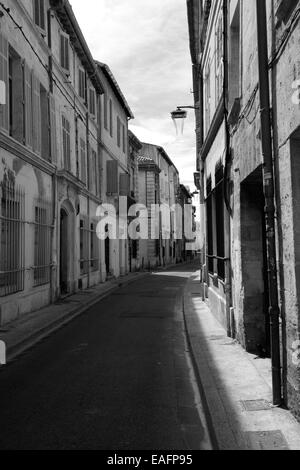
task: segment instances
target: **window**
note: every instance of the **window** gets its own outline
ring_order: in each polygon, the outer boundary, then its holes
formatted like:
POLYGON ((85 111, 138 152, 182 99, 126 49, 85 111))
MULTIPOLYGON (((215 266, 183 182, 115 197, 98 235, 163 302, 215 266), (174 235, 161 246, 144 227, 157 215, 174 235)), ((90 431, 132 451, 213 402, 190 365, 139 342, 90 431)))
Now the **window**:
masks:
POLYGON ((63 160, 64 168, 69 171, 71 170, 71 157, 70 136, 70 124, 68 120, 63 116, 62 117, 62 122, 63 142, 63 160))
POLYGON ((96 195, 98 195, 99 191, 98 182, 97 155, 96 151, 92 149, 91 152, 90 171, 90 191, 96 195))
POLYGON ((44 30, 45 30, 45 9, 44 0, 34 0, 34 21, 37 26, 44 30))
POLYGON ((60 35, 61 50, 60 51, 60 61, 61 67, 67 71, 69 71, 70 66, 69 59, 69 37, 62 33, 60 35))
POLYGON ((78 92, 80 97, 84 100, 86 99, 86 84, 85 86, 86 80, 85 71, 81 69, 79 69, 79 81, 78 88, 79 86, 78 92))
POLYGON ((22 61, 20 57, 13 48, 9 47, 9 118, 9 131, 10 135, 21 143, 25 142, 24 114, 25 110, 24 89, 23 83, 24 79, 22 61))
POLYGON ((87 177, 86 172, 86 145, 84 140, 82 139, 80 139, 80 151, 81 169, 81 181, 85 184, 87 183, 86 178, 87 177))
POLYGON ((24 290, 24 272, 25 222, 24 218, 25 214, 25 195, 23 189, 17 187, 12 183, 7 181, 0 184, 0 198, 1 202, 0 211, 0 297, 6 296, 24 290))
POLYGON ((125 127, 126 126, 122 125, 122 134, 123 148, 123 152, 126 153, 126 138, 125 127))
POLYGON ((118 194, 118 162, 115 160, 108 160, 106 164, 107 174, 107 194, 111 195, 112 194, 118 194))
POLYGON ((96 223, 92 223, 90 226, 90 266, 92 271, 94 271, 98 270, 99 263, 98 254, 99 250, 98 249, 98 243, 99 243, 96 231, 96 223))
POLYGON ((34 245, 34 285, 37 286, 50 283, 51 263, 51 204, 52 203, 40 200, 35 207, 35 217, 34 226, 35 230, 34 245))
POLYGON ((41 122, 40 121, 41 128, 41 156, 46 160, 50 160, 50 142, 51 132, 49 118, 50 117, 49 110, 49 100, 48 95, 44 87, 40 84, 40 90, 41 122))
POLYGON ((113 137, 113 108, 112 101, 111 98, 109 102, 110 116, 110 136, 113 137))
POLYGON ((211 79, 210 64, 208 61, 205 72, 205 84, 204 82, 205 88, 205 131, 207 135, 209 128, 211 120, 211 110, 210 112, 211 106, 211 79))
POLYGON ((214 253, 213 232, 213 205, 212 192, 212 188, 211 177, 207 182, 207 197, 206 201, 207 221, 207 244, 208 254, 207 252, 208 260, 208 269, 211 274, 214 274, 214 256, 213 258, 214 253))
POLYGON ((240 91, 241 79, 240 50, 241 50, 240 33, 240 3, 238 0, 232 19, 230 26, 229 43, 229 111, 231 110, 236 100, 240 98, 241 90, 240 91))
POLYGON ((120 149, 121 146, 121 124, 120 119, 121 118, 117 117, 117 144, 120 149))
POLYGON ((223 93, 223 49, 223 15, 220 11, 217 21, 216 27, 215 48, 216 52, 215 57, 216 79, 216 105, 217 105, 223 93))
POLYGON ((107 95, 108 94, 104 93, 104 127, 107 131, 108 129, 108 100, 107 95))
POLYGON ((120 173, 120 185, 119 194, 122 196, 129 196, 130 190, 130 175, 126 173, 122 173, 121 175, 120 173))
POLYGON ((92 89, 90 89, 89 92, 89 110, 91 115, 96 116, 96 104, 95 91, 92 89))
POLYGON ((8 75, 9 61, 8 42, 4 36, 0 33, 0 80, 4 82, 5 86, 5 98, 6 104, 0 106, 0 126, 3 131, 9 132, 9 105, 10 101, 9 88, 9 79, 8 75))
POLYGON ((206 201, 207 215, 207 233, 208 255, 208 269, 211 274, 217 274, 220 279, 225 280, 225 242, 224 219, 224 207, 223 184, 224 170, 222 165, 218 165, 216 168, 215 177, 215 187, 213 191, 212 188, 211 177, 207 182, 207 197, 206 201))
POLYGON ((84 275, 88 273, 89 267, 89 245, 88 247, 89 240, 88 219, 83 217, 80 220, 80 261, 79 259, 80 265, 80 271, 81 275, 84 275))

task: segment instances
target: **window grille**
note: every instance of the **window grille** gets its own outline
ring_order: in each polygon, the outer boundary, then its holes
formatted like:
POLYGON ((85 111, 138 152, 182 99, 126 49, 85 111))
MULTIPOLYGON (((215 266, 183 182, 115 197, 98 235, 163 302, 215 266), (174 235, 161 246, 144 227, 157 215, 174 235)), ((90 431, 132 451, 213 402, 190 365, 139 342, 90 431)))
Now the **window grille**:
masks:
POLYGON ((24 272, 25 268, 24 263, 25 225, 25 194, 23 189, 14 185, 14 183, 6 181, 0 184, 0 196, 1 204, 0 221, 1 225, 0 236, 0 297, 8 296, 17 292, 24 290, 24 272))
POLYGON ((35 201, 34 214, 34 286, 38 286, 46 284, 50 282, 51 268, 51 237, 52 223, 51 216, 52 218, 51 202, 39 198, 35 201))

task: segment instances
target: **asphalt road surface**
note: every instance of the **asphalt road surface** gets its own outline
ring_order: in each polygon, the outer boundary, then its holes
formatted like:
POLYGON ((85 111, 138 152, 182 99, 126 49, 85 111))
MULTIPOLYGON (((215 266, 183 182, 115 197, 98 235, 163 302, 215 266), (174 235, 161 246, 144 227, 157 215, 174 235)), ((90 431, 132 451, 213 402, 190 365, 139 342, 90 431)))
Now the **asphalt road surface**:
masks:
POLYGON ((121 288, 11 364, 0 369, 0 449, 24 449, 28 450, 49 449, 157 450, 188 450, 207 449, 211 448, 205 419, 185 337, 182 307, 183 287, 194 268, 187 266, 147 276, 126 287, 121 288))

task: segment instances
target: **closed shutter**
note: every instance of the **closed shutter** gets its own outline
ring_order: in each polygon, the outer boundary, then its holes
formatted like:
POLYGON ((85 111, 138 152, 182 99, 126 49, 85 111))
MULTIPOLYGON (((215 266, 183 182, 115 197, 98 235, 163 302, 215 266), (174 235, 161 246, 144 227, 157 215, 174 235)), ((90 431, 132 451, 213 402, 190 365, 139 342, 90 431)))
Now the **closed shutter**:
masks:
POLYGON ((25 63, 18 57, 14 57, 12 61, 12 78, 13 82, 12 105, 12 111, 13 115, 12 124, 11 135, 23 145, 25 141, 24 116, 24 100, 24 67, 25 63))
POLYGON ((115 160, 109 160, 106 165, 107 171, 107 193, 110 194, 117 194, 118 192, 118 162, 115 160))
POLYGON ((9 130, 9 101, 8 78, 8 41, 4 38, 2 34, 0 34, 0 80, 3 81, 5 85, 6 103, 5 105, 0 105, 0 127, 4 130, 8 132, 9 130))
POLYGON ((32 98, 33 120, 33 149, 35 153, 41 154, 41 115, 40 92, 40 82, 32 72, 32 98))
POLYGON ((33 112, 32 107, 32 86, 31 71, 25 62, 24 74, 25 96, 25 142, 28 147, 32 148, 32 116, 33 112))
POLYGON ((56 124, 55 103, 55 99, 54 97, 51 93, 49 96, 50 117, 50 127, 51 137, 50 141, 51 149, 51 157, 52 163, 56 163, 57 159, 57 139, 56 124))
POLYGON ((123 196, 127 196, 129 195, 130 187, 130 178, 128 174, 120 174, 120 195, 123 196))

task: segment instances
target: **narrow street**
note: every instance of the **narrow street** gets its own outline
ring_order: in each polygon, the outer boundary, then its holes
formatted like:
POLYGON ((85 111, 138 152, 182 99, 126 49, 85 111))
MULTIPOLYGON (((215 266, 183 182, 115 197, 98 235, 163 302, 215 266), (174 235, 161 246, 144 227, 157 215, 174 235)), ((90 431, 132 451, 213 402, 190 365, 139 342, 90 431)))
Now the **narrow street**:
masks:
POLYGON ((210 443, 204 415, 185 337, 182 306, 183 289, 188 278, 194 270, 194 266, 185 266, 147 276, 126 287, 119 289, 75 320, 0 372, 0 420, 1 424, 0 449, 103 449, 107 450, 194 449, 210 449, 210 443))

